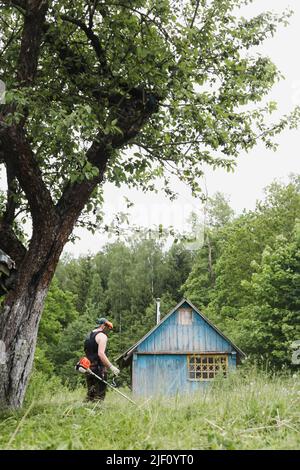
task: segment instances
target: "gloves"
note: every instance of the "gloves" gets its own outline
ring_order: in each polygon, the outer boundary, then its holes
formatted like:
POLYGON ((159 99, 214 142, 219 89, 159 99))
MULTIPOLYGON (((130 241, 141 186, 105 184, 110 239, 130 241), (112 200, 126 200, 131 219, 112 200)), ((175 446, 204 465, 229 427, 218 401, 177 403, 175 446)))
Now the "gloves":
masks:
POLYGON ((110 365, 110 369, 113 373, 115 376, 119 375, 120 371, 118 368, 112 365, 110 365))

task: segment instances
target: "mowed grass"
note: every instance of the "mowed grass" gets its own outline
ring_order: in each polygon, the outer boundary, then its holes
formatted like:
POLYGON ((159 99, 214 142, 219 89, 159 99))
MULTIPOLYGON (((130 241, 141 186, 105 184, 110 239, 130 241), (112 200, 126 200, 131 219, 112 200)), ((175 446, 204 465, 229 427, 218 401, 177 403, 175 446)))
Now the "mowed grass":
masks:
MULTIPOLYGON (((208 391, 187 396, 178 396, 167 399, 138 399, 137 407, 121 397, 113 391, 108 393, 105 402, 96 404, 85 403, 85 388, 70 391, 51 381, 39 387, 33 384, 30 389, 23 409, 16 412, 3 412, 0 416, 0 449, 109 449, 113 450, 164 449, 217 449, 300 449, 300 375, 269 375, 252 370, 233 373, 230 378, 216 381, 208 391)), ((123 393, 131 393, 124 389, 123 393)))

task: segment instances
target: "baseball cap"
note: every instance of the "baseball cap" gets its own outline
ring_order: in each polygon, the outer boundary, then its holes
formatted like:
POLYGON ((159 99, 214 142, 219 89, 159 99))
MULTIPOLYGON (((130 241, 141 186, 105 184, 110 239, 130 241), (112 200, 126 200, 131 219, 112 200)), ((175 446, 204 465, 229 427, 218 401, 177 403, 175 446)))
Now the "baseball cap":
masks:
POLYGON ((104 324, 110 329, 111 329, 113 328, 113 324, 104 317, 101 317, 96 320, 97 325, 99 325, 100 327, 100 325, 104 324))

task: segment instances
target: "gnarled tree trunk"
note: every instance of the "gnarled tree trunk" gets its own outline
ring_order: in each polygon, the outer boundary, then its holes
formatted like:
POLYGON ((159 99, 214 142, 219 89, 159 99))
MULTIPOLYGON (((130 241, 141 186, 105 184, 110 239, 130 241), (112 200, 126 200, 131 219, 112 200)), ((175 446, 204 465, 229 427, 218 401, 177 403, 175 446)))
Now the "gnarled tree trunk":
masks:
POLYGON ((69 230, 63 234, 57 228, 47 234, 41 233, 35 236, 25 257, 19 268, 17 283, 13 291, 8 294, 2 309, 0 317, 1 344, 0 351, 0 406, 17 408, 22 405, 33 362, 39 323, 43 309, 45 297, 60 255, 67 238, 69 230))
POLYGON ((37 329, 45 297, 47 292, 47 288, 29 283, 13 300, 11 304, 5 305, 1 318, 3 333, 1 344, 0 375, 0 406, 16 408, 22 404, 25 393, 28 380, 32 366, 37 336, 37 329))

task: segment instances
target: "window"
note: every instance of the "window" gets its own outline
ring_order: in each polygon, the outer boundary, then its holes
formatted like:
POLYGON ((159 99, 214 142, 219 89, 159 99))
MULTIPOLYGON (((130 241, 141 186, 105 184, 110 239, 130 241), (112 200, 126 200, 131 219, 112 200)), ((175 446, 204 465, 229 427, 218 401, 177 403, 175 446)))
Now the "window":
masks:
POLYGON ((210 354, 212 355, 192 354, 194 355, 188 355, 188 378, 191 380, 211 380, 215 378, 218 373, 222 373, 226 378, 228 367, 228 359, 227 355, 210 354))
POLYGON ((192 309, 190 308, 183 308, 179 309, 179 315, 178 320, 179 324, 184 325, 191 325, 192 323, 192 309))

